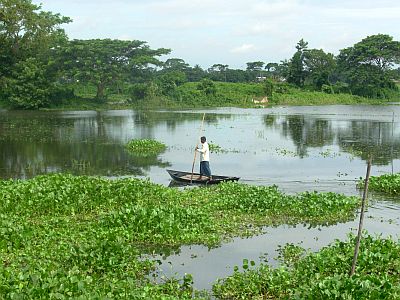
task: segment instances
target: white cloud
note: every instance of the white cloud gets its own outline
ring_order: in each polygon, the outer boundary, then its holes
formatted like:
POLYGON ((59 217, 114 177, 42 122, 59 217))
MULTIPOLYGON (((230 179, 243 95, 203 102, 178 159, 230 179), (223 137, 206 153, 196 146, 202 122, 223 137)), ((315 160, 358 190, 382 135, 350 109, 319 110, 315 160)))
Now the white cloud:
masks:
POLYGON ((278 61, 292 56, 297 42, 302 38, 309 42, 309 48, 319 48, 323 45, 324 50, 337 54, 339 50, 350 46, 369 35, 380 33, 392 35, 395 40, 400 40, 399 22, 400 8, 400 0, 338 0, 334 1, 314 0, 144 0, 116 0, 112 2, 108 0, 32 0, 36 3, 43 3, 43 9, 73 18, 73 23, 64 26, 70 38, 116 38, 145 40, 151 48, 163 47, 172 49, 174 56, 183 58, 192 64, 200 64, 205 68, 217 62, 239 67, 251 60, 278 61))
POLYGON ((236 53, 241 54, 252 52, 257 50, 257 47, 255 45, 251 44, 242 44, 241 46, 233 48, 229 51, 232 53, 236 53))

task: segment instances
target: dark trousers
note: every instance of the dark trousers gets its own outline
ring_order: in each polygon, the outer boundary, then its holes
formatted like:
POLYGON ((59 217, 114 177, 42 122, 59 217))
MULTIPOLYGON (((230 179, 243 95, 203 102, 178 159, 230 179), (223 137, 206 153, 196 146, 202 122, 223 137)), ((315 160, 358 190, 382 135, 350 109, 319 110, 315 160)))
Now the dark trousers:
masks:
POLYGON ((210 168, 209 161, 201 161, 200 164, 200 174, 203 175, 210 177, 211 176, 211 172, 210 168))

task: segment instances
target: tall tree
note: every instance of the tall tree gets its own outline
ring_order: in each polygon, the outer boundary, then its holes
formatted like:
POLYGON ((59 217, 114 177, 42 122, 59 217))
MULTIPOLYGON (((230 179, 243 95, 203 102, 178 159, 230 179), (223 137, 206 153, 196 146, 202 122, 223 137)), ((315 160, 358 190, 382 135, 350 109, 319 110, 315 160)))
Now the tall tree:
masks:
POLYGON ((331 84, 330 79, 331 76, 334 71, 336 63, 335 60, 334 55, 330 53, 326 53, 321 49, 309 49, 305 54, 304 59, 304 63, 305 69, 307 73, 307 79, 316 89, 320 90, 324 84, 329 85, 331 84))
POLYGON ((341 50, 338 59, 338 70, 343 80, 349 84, 353 93, 364 96, 371 97, 385 97, 388 90, 397 88, 393 81, 393 72, 390 71, 395 65, 400 63, 400 41, 394 41, 391 36, 382 34, 369 36, 351 47, 341 50))
POLYGON ((306 73, 304 62, 305 58, 305 55, 308 50, 308 42, 306 42, 302 39, 297 43, 296 48, 297 50, 289 62, 288 65, 287 81, 294 84, 298 86, 303 86, 306 76, 307 71, 306 73))
POLYGON ((254 81, 258 78, 256 77, 262 77, 262 72, 264 64, 264 62, 260 61, 256 61, 254 62, 250 62, 246 63, 247 67, 246 66, 246 70, 250 76, 250 80, 253 81, 254 81))
POLYGON ((279 65, 278 63, 270 62, 271 63, 267 63, 264 68, 267 72, 267 76, 276 80, 279 77, 280 73, 279 75, 280 68, 279 70, 279 65))
POLYGON ((57 79, 57 73, 52 58, 52 51, 68 39, 59 25, 72 21, 69 18, 41 10, 41 6, 32 4, 31 0, 0 0, 0 97, 5 100, 12 106, 18 108, 37 108, 49 104, 49 97, 54 90, 54 86, 57 79))
POLYGON ((60 14, 54 14, 50 12, 42 11, 40 5, 32 4, 31 0, 0 0, 0 40, 2 43, 1 55, 11 55, 14 62, 19 59, 35 56, 43 51, 47 51, 51 47, 56 46, 61 38, 65 37, 64 31, 58 26, 65 23, 71 22, 70 18, 61 16, 60 14))
POLYGON ((183 59, 175 58, 169 58, 171 59, 167 59, 163 64, 163 68, 168 71, 179 71, 184 72, 189 68, 189 64, 186 63, 183 59))
POLYGON ((186 71, 187 80, 191 82, 197 82, 206 77, 206 72, 197 64, 193 67, 189 67, 186 71))
POLYGON ((219 81, 227 81, 227 70, 229 66, 224 64, 213 64, 208 70, 209 73, 212 80, 219 81))
POLYGON ((150 49, 146 42, 140 41, 128 41, 105 39, 93 39, 91 40, 76 40, 70 41, 66 47, 62 51, 62 58, 64 61, 64 69, 71 76, 84 82, 89 82, 95 85, 97 89, 96 98, 101 100, 105 98, 105 89, 134 70, 142 70, 149 67, 149 65, 161 65, 162 63, 156 57, 164 54, 168 54, 170 50, 161 48, 156 50, 150 49))

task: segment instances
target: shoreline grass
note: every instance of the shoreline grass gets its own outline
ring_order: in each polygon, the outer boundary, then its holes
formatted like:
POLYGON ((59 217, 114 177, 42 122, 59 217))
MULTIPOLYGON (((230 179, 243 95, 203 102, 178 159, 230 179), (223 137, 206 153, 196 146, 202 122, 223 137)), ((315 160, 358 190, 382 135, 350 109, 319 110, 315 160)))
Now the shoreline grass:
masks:
MULTIPOLYGON (((93 86, 89 87, 75 86, 76 97, 71 99, 62 101, 47 108, 42 108, 42 110, 96 110, 119 109, 179 109, 202 108, 224 107, 257 108, 278 106, 285 105, 283 106, 347 105, 361 104, 370 105, 384 105, 390 102, 400 102, 400 94, 394 92, 390 99, 372 99, 344 93, 333 94, 317 91, 310 91, 305 89, 301 89, 285 84, 277 84, 277 89, 269 99, 268 103, 255 104, 252 100, 259 100, 265 96, 262 83, 241 83, 215 82, 216 92, 214 95, 207 95, 196 89, 198 82, 188 82, 180 86, 170 95, 159 95, 147 96, 142 99, 132 100, 126 87, 123 92, 117 94, 109 91, 107 99, 100 101, 95 99, 96 91, 93 86)), ((6 108, 5 103, 0 103, 0 107, 6 108)))

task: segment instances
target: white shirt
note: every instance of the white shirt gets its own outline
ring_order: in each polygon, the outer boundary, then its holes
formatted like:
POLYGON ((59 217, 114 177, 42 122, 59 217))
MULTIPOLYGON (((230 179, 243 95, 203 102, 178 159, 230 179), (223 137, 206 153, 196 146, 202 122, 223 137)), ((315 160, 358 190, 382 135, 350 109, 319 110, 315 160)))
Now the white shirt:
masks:
POLYGON ((200 160, 203 161, 209 161, 209 147, 207 142, 203 142, 205 143, 202 143, 202 147, 197 149, 198 152, 200 152, 200 160))

